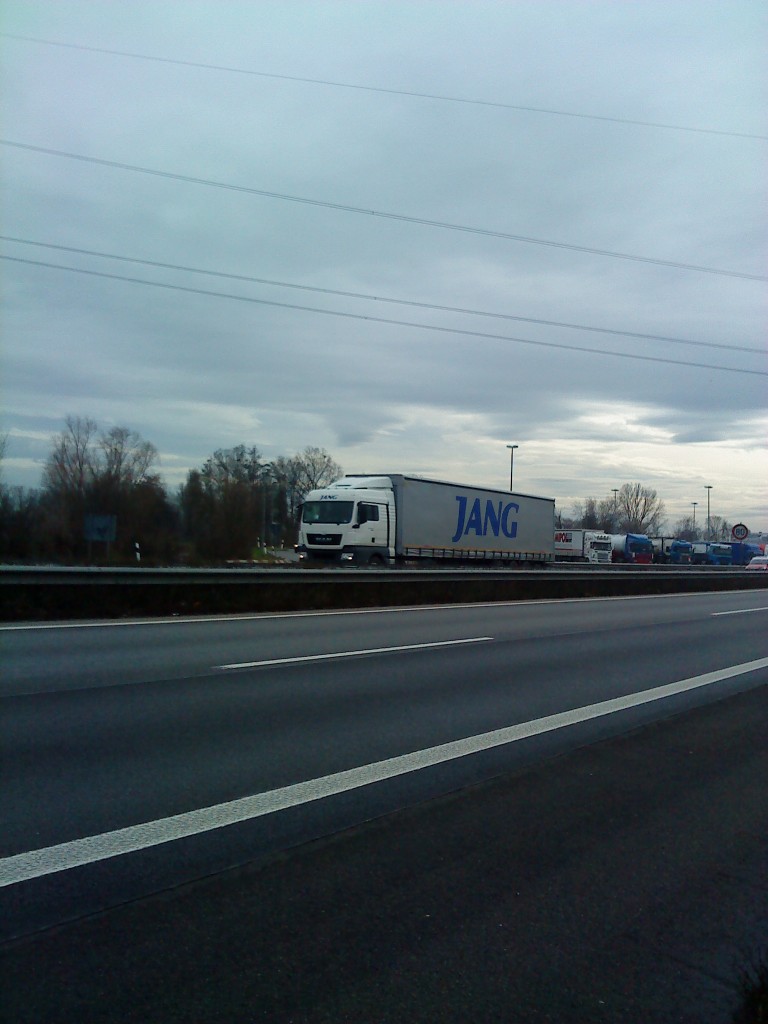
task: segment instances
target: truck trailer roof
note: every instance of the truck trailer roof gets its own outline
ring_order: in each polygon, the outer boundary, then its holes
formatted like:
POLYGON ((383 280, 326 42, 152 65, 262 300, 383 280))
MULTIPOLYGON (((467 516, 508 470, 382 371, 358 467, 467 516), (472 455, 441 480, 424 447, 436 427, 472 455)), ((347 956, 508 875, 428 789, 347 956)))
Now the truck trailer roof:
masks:
MULTIPOLYGON (((554 502, 557 499, 547 496, 537 495, 516 490, 512 492, 507 489, 479 484, 470 484, 454 481, 437 479, 415 474, 377 472, 379 473, 355 473, 345 474, 344 477, 328 486, 336 486, 350 479, 369 478, 380 480, 387 478, 393 481, 400 480, 409 480, 432 484, 436 484, 456 488, 479 490, 497 493, 504 495, 513 493, 522 497, 554 502)), ((370 487, 375 485, 369 482, 365 486, 370 487)), ((382 483, 377 486, 386 486, 382 483)))

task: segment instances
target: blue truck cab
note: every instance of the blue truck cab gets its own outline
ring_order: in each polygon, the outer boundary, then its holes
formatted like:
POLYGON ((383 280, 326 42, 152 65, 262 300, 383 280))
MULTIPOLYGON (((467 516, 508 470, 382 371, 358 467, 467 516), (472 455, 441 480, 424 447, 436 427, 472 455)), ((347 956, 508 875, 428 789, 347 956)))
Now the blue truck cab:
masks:
POLYGON ((693 564, 719 566, 732 565, 733 554, 731 545, 727 543, 707 542, 702 542, 693 544, 693 549, 692 560, 693 564))
POLYGON ((693 545, 690 541, 676 539, 672 541, 668 548, 668 559, 669 563, 678 565, 691 564, 693 551, 693 545))

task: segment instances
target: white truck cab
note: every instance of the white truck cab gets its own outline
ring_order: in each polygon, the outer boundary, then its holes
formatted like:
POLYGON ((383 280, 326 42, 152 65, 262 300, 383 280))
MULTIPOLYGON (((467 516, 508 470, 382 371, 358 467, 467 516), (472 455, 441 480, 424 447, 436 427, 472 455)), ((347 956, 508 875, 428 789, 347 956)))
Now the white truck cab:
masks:
POLYGON ((346 477, 325 488, 314 490, 308 494, 302 506, 297 550, 301 562, 313 560, 362 565, 388 565, 394 557, 395 529, 396 519, 393 487, 390 477, 346 477))
POLYGON ((585 531, 584 540, 584 555, 588 563, 611 564, 612 548, 611 536, 605 533, 589 531, 585 531))

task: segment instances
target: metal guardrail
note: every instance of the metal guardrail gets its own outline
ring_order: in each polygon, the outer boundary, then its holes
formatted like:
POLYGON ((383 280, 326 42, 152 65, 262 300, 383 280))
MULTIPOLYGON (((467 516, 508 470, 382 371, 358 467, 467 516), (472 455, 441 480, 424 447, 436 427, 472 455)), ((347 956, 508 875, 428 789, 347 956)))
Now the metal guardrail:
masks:
POLYGON ((140 616, 167 616, 291 611, 590 597, 628 596, 724 590, 768 588, 768 574, 723 567, 597 566, 565 566, 557 564, 538 569, 480 568, 458 569, 314 569, 272 568, 226 569, 57 567, 0 567, 0 621, 116 618, 140 616))

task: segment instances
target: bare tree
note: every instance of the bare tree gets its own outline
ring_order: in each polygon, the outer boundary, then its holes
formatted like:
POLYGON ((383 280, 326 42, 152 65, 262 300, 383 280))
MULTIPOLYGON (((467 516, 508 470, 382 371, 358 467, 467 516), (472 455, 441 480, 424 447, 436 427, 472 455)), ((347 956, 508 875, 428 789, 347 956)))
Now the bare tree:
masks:
POLYGON ((43 487, 52 494, 84 498, 87 488, 93 481, 96 464, 94 441, 97 429, 97 423, 89 418, 67 416, 64 430, 52 440, 53 446, 43 470, 43 487))
POLYGON ((582 529, 591 530, 598 530, 610 533, 617 532, 619 518, 617 509, 612 498, 606 498, 598 500, 593 497, 588 497, 582 502, 574 502, 572 524, 582 529))
POLYGON ((710 515, 710 531, 712 540, 722 542, 731 540, 732 524, 723 517, 716 515, 710 515))
POLYGON ((125 427, 116 426, 99 438, 101 457, 97 472, 99 476, 118 488, 133 487, 148 480, 150 476, 150 470, 158 460, 158 453, 156 448, 151 442, 143 440, 138 433, 125 427))
POLYGON ((295 534, 297 509, 306 491, 330 482, 342 474, 342 470, 324 450, 310 447, 290 459, 282 456, 265 463, 258 448, 240 445, 234 448, 214 452, 199 470, 191 471, 179 495, 186 541, 193 556, 209 560, 217 558, 251 558, 257 547, 290 540, 295 534))
POLYGON ((293 457, 298 491, 302 496, 314 489, 326 486, 343 475, 343 470, 324 449, 313 447, 306 447, 303 452, 293 457))
POLYGON ((574 508, 574 521, 578 523, 580 528, 587 530, 594 530, 599 528, 597 502, 594 497, 587 497, 583 503, 579 502, 575 503, 574 508))
POLYGON ((287 514, 292 523, 296 518, 297 512, 302 497, 300 468, 297 459, 280 456, 273 462, 274 475, 279 487, 284 491, 287 514))
POLYGON ((698 541, 701 536, 701 532, 694 520, 692 516, 686 516, 678 520, 674 528, 675 536, 682 540, 686 540, 692 542, 698 541))
POLYGON ((616 503, 620 512, 622 529, 629 533, 653 534, 658 532, 665 515, 665 509, 663 501, 659 498, 655 490, 644 486, 639 483, 626 483, 619 489, 616 503))
POLYGON ((247 447, 242 444, 229 449, 218 449, 207 459, 202 468, 201 475, 206 487, 219 494, 230 485, 239 484, 253 485, 259 481, 263 474, 262 454, 256 446, 247 447))
POLYGON ((273 488, 270 464, 262 462, 262 454, 257 447, 241 444, 230 448, 216 450, 205 462, 200 470, 191 470, 179 494, 186 541, 191 547, 192 556, 207 559, 249 559, 266 536, 273 488))
POLYGON ((170 505, 159 477, 150 472, 158 457, 157 448, 134 431, 118 426, 99 436, 96 421, 86 417, 67 416, 64 430, 52 439, 52 447, 43 471, 42 509, 44 517, 43 529, 48 535, 51 548, 63 557, 79 557, 85 553, 86 516, 117 516, 117 542, 114 550, 125 555, 141 534, 142 545, 151 548, 154 534, 162 530, 167 534, 170 505))

